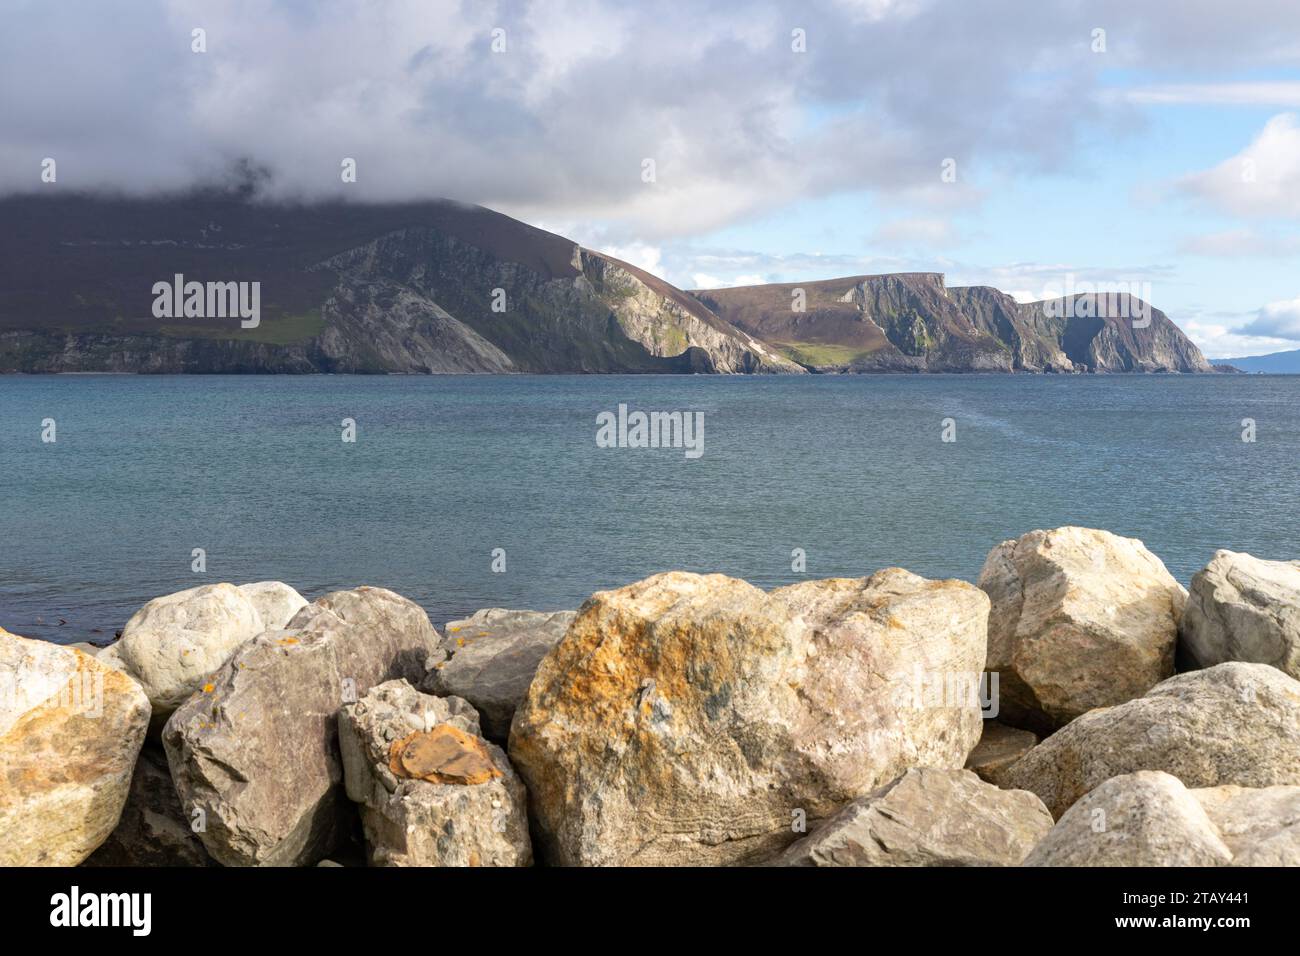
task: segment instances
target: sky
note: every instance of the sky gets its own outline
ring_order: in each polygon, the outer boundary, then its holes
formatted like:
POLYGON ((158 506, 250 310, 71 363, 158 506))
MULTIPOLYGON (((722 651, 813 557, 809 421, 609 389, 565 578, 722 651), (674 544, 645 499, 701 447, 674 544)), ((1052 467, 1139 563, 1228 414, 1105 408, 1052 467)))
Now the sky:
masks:
POLYGON ((1141 289, 1212 358, 1300 349, 1300 4, 1290 0, 1060 0, 835 0, 629 3, 610 0, 230 0, 202 3, 161 0, 0 0, 0 193, 61 189, 159 194, 228 181, 232 168, 257 168, 261 199, 380 201, 444 197, 483 204, 641 266, 684 288, 801 281, 894 271, 944 272, 950 285, 989 284, 1029 301, 1092 282, 1141 289), (58 179, 44 183, 41 163, 53 158, 58 179), (340 176, 344 158, 356 161, 355 183, 340 176))

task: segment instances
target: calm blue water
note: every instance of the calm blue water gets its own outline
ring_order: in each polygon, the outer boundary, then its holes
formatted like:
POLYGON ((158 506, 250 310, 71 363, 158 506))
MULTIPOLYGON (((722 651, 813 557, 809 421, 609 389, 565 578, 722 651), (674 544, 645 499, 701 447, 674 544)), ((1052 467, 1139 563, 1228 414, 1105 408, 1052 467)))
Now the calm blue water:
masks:
POLYGON ((0 378, 0 625, 19 633, 67 642, 110 636, 148 598, 205 582, 284 579, 308 596, 363 583, 387 586, 425 605, 437 626, 482 606, 572 608, 592 592, 669 568, 730 573, 767 588, 793 581, 791 550, 806 549, 809 576, 861 575, 895 563, 925 575, 974 578, 993 544, 1037 527, 1079 523, 1139 537, 1185 582, 1220 546, 1273 558, 1300 558, 1300 377, 1045 377, 992 375, 824 377, 182 377, 80 376, 0 378), (596 416, 622 402, 640 409, 704 411, 705 455, 689 461, 680 450, 596 448, 596 416), (207 550, 207 574, 190 572, 193 548, 207 550), (1241 419, 1257 420, 1257 443, 1241 442, 1241 419), (339 440, 344 417, 358 422, 357 443, 339 440), (942 419, 956 419, 957 442, 940 442, 942 419), (57 420, 57 442, 41 443, 44 418, 57 420), (494 548, 506 549, 506 573, 491 571, 494 548))

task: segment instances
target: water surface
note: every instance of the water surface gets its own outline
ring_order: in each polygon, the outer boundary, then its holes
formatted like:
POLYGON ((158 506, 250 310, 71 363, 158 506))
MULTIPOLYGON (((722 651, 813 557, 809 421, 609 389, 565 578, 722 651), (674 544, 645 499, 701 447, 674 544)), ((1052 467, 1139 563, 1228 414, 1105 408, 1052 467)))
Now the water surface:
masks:
POLYGON ((0 627, 65 642, 108 638, 149 598, 204 582, 280 579, 309 596, 362 583, 387 586, 423 604, 437 625, 481 607, 575 608, 589 593, 672 568, 733 574, 766 588, 809 577, 858 576, 895 564, 925 575, 974 579, 993 544, 1035 528, 1077 523, 1141 538, 1185 584, 1220 546, 1272 558, 1300 558, 1300 376, 924 376, 679 377, 663 376, 467 377, 12 376, 0 378, 0 627), (596 417, 622 403, 641 410, 704 412, 704 455, 691 461, 678 449, 598 449, 596 417), (807 551, 807 575, 790 570, 795 548, 807 551), (341 442, 342 419, 357 421, 357 442, 341 442), (206 574, 191 572, 193 548, 206 550, 206 574), (45 418, 56 420, 57 442, 40 441, 45 418), (1244 418, 1256 420, 1257 442, 1241 441, 1244 418), (946 417, 956 422, 956 442, 940 441, 946 417), (505 550, 505 573, 492 572, 493 550, 505 550))

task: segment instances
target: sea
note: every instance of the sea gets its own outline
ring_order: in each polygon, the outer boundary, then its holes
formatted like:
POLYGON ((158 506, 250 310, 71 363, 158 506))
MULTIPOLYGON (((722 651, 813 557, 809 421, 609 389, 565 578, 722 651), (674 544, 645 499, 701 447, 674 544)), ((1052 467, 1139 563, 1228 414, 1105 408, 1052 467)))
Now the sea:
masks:
POLYGON ((61 642, 107 642, 149 598, 206 583, 282 580, 310 598, 362 584, 387 587, 422 604, 438 627, 483 607, 573 609, 591 594, 670 569, 737 575, 764 589, 819 577, 859 577, 893 565, 927 576, 976 580, 989 549, 1029 530, 1074 524, 1140 538, 1184 584, 1222 547, 1272 559, 1300 559, 1300 376, 1220 375, 1183 376, 887 375, 859 376, 0 376, 0 625, 14 633, 61 642), (685 446, 676 424, 690 421, 695 448, 685 446), (636 413, 654 423, 654 448, 636 413))

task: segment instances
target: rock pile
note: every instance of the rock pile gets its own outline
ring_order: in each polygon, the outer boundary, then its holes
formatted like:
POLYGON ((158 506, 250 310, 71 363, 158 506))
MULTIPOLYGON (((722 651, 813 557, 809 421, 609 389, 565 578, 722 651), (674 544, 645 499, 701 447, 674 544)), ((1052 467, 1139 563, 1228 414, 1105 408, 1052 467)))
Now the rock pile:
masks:
POLYGON ((0 865, 262 865, 507 866, 550 865, 1037 866, 1300 865, 1300 563, 1219 551, 1186 592, 1140 542, 1087 528, 1032 532, 992 549, 977 586, 887 569, 864 578, 810 581, 766 592, 732 577, 671 572, 591 596, 576 613, 485 609, 438 632, 418 605, 384 588, 358 587, 307 601, 280 582, 207 585, 149 601, 127 624, 120 642, 96 655, 0 632, 0 865))

